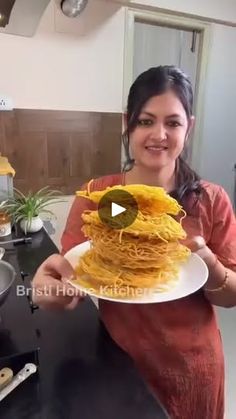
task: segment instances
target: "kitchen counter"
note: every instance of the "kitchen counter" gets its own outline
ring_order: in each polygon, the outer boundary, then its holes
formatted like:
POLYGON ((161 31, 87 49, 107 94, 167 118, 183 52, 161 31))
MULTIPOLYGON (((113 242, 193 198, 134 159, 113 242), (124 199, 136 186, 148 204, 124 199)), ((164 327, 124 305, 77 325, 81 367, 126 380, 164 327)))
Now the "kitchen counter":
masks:
POLYGON ((0 403, 0 417, 6 419, 127 419, 166 419, 167 417, 162 407, 149 391, 135 367, 132 361, 111 339, 99 318, 99 314, 95 306, 88 296, 74 311, 54 312, 34 309, 26 295, 16 296, 16 286, 30 287, 30 281, 41 262, 51 254, 58 252, 45 230, 41 231, 32 235, 32 243, 14 246, 6 245, 7 250, 4 259, 13 265, 17 273, 16 281, 6 302, 0 309, 2 322, 0 326, 5 333, 0 334, 0 356, 5 357, 1 359, 1 367, 11 365, 16 368, 15 373, 24 366, 26 360, 34 360, 39 362, 38 373, 33 375, 16 389, 0 403))

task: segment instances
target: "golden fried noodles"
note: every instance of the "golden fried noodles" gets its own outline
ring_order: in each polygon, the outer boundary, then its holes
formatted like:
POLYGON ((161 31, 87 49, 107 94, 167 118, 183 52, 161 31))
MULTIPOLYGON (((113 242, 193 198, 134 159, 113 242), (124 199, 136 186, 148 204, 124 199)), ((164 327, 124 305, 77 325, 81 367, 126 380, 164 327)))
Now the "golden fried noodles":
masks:
POLYGON ((123 190, 133 195, 138 204, 139 211, 137 217, 133 223, 127 227, 114 229, 101 221, 97 211, 85 211, 82 216, 84 223, 82 230, 91 242, 91 248, 80 259, 76 271, 76 278, 73 282, 92 289, 100 295, 112 298, 136 298, 145 295, 149 292, 161 292, 170 290, 176 284, 181 263, 185 262, 190 254, 189 249, 178 242, 186 237, 185 233, 180 222, 176 221, 173 216, 184 212, 178 202, 167 194, 163 188, 143 185, 130 185, 109 187, 102 191, 90 192, 88 184, 88 190, 76 192, 77 196, 84 196, 97 204, 105 193, 118 189, 123 190))
POLYGON ((135 199, 142 214, 148 214, 152 216, 158 215, 166 213, 176 215, 181 211, 181 207, 176 200, 168 195, 163 188, 159 187, 153 187, 139 184, 122 186, 117 185, 112 187, 108 187, 102 191, 96 191, 90 192, 89 188, 91 181, 88 185, 87 191, 77 191, 75 195, 89 198, 89 199, 98 204, 99 202, 106 193, 117 190, 121 190, 125 191, 134 196, 135 199))

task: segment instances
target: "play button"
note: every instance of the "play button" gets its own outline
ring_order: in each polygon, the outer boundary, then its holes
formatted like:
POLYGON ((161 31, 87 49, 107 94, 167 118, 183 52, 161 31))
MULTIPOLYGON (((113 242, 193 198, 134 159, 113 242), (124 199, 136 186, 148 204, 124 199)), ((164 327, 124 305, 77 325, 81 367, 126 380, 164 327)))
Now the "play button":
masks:
POLYGON ((118 215, 124 212, 125 210, 126 212, 126 208, 123 207, 113 202, 112 201, 111 208, 111 216, 113 217, 118 215))
POLYGON ((134 197, 129 193, 121 189, 116 189, 106 193, 101 199, 98 206, 98 210, 99 216, 101 221, 109 227, 115 229, 123 229, 127 227, 133 223, 138 213, 138 205, 134 197))

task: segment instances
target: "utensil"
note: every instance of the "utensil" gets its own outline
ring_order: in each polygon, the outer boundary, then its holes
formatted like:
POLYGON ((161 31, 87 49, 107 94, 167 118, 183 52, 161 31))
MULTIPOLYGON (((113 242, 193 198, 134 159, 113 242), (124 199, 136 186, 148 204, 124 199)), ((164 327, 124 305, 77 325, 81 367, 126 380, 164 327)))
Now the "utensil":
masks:
POLYGON ((0 402, 18 386, 29 377, 37 371, 37 369, 36 365, 31 363, 27 363, 22 370, 19 371, 13 378, 10 383, 3 388, 0 392, 0 402))
POLYGON ((5 253, 5 249, 1 247, 0 248, 0 261, 2 259, 5 253))
POLYGON ((8 263, 4 261, 0 260, 0 306, 3 304, 7 297, 10 291, 10 289, 15 279, 16 275, 16 273, 13 267, 8 263))
POLYGON ((9 368, 4 368, 0 370, 0 390, 1 390, 7 385, 10 383, 13 377, 13 371, 9 368))
POLYGON ((1 247, 2 245, 11 244, 21 244, 19 243, 25 244, 30 243, 32 242, 32 238, 30 237, 24 237, 26 238, 11 239, 13 240, 1 241, 0 243, 1 247))

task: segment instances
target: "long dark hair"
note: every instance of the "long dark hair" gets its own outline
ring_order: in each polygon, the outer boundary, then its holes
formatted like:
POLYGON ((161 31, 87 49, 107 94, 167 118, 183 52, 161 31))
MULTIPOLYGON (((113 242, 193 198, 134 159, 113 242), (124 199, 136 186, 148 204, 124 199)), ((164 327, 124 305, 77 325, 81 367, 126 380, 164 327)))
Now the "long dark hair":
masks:
MULTIPOLYGON (((193 102, 193 93, 191 83, 186 74, 178 68, 174 66, 158 66, 150 69, 141 74, 135 81, 131 87, 129 92, 127 108, 127 128, 122 137, 126 158, 124 170, 131 168, 135 161, 130 157, 129 144, 129 134, 135 129, 138 124, 138 119, 144 105, 151 97, 162 94, 171 89, 176 95, 181 102, 185 110, 188 119, 192 116, 193 102)), ((189 166, 183 156, 179 156, 176 163, 176 190, 171 193, 184 207, 187 196, 193 193, 198 196, 201 192, 200 177, 189 166)))

